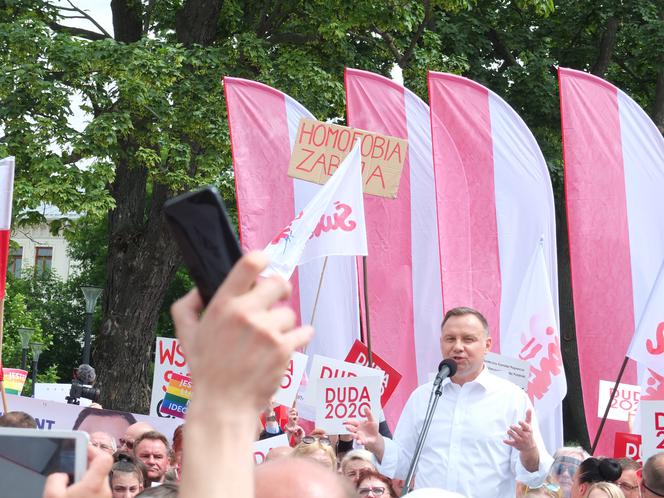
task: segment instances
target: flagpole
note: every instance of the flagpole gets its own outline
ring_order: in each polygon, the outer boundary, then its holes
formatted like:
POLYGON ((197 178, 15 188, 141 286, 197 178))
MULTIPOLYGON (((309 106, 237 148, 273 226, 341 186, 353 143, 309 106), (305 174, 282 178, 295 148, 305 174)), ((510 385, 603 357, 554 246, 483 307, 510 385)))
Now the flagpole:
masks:
MULTIPOLYGON (((2 355, 3 335, 4 313, 4 303, 5 301, 4 296, 0 299, 0 369, 2 366, 2 355)), ((0 391, 2 399, 3 409, 3 413, 7 413, 9 411, 8 404, 4 387, 4 378, 3 373, 4 372, 0 371, 0 391)))
POLYGON ((612 391, 606 406, 602 419, 591 448, 590 454, 593 455, 596 449, 611 406, 613 400, 616 394, 625 369, 629 358, 626 355, 625 357, 620 370, 612 391))
POLYGON ((367 256, 363 256, 363 279, 365 312, 366 336, 366 340, 368 363, 369 368, 373 365, 372 352, 371 340, 369 312, 368 289, 368 279, 367 260, 367 256))

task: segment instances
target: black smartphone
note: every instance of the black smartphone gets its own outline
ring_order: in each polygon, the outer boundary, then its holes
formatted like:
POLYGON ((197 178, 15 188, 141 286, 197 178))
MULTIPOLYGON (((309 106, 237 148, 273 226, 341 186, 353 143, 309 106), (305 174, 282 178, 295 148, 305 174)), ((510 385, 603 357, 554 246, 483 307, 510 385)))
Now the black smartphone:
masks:
POLYGON ((215 187, 208 186, 198 190, 183 194, 167 201, 164 206, 164 211, 183 256, 184 261, 197 287, 206 306, 242 254, 238 241, 230 223, 223 201, 215 187))

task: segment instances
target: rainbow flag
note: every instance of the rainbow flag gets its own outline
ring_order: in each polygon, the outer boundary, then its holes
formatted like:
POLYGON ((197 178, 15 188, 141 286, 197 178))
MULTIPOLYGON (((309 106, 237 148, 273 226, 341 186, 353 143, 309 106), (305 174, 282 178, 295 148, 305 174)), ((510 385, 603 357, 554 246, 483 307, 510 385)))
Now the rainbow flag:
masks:
POLYGON ((166 393, 161 405, 160 410, 162 414, 169 415, 180 418, 184 418, 186 414, 191 396, 191 391, 192 387, 191 378, 178 374, 172 374, 166 393))
POLYGON ((3 368, 4 387, 5 393, 9 394, 20 395, 22 391, 28 372, 24 370, 11 368, 3 368))

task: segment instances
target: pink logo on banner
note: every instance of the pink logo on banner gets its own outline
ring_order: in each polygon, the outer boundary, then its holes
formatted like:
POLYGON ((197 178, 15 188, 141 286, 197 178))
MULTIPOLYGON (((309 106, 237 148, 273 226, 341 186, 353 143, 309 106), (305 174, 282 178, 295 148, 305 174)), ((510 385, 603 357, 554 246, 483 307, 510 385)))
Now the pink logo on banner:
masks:
POLYGON ((648 353, 655 355, 659 355, 664 353, 664 322, 660 322, 658 326, 656 332, 656 343, 651 339, 646 339, 646 346, 648 353))
POLYGON ((646 387, 645 393, 642 394, 642 399, 647 400, 659 400, 664 399, 664 376, 657 373, 653 369, 648 369, 648 377, 645 383, 646 387))
MULTIPOLYGON (((544 340, 546 343, 546 348, 544 353, 539 360, 539 367, 531 366, 531 375, 528 386, 528 394, 534 403, 534 398, 542 399, 549 390, 552 382, 552 378, 561 374, 563 365, 559 340, 554 327, 548 326, 545 331, 544 340)), ((544 348, 542 341, 542 335, 533 330, 536 325, 537 317, 533 316, 531 319, 531 337, 528 341, 526 335, 522 335, 521 340, 524 345, 519 354, 519 358, 525 361, 528 361, 536 357, 544 348)))

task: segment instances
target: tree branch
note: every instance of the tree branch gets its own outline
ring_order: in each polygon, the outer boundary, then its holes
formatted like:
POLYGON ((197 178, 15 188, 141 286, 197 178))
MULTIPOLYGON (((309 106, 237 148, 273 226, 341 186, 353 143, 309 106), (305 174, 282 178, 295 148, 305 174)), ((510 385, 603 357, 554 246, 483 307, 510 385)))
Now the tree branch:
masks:
POLYGON ((402 55, 399 51, 395 44, 394 39, 388 32, 384 32, 379 29, 374 25, 373 29, 380 35, 386 44, 388 49, 393 55, 397 61, 401 60, 402 55))
POLYGON ((55 22, 49 22, 48 25, 53 31, 70 34, 70 35, 85 38, 92 41, 106 39, 110 38, 109 36, 86 29, 67 26, 65 26, 55 22))
POLYGON ((71 0, 67 0, 67 1, 71 7, 70 8, 62 7, 57 7, 61 10, 64 10, 78 12, 84 18, 91 22, 96 28, 100 30, 102 34, 104 34, 106 38, 112 38, 112 36, 93 18, 89 14, 73 4, 71 0))
POLYGON ((425 12, 424 17, 412 39, 408 47, 405 51, 403 55, 398 61, 398 65, 403 69, 408 63, 413 53, 414 49, 421 38, 426 27, 430 24, 431 20, 432 7, 430 0, 424 0, 424 8, 425 12))
POLYGON ((607 21, 607 27, 601 35, 599 53, 597 59, 591 69, 591 74, 602 77, 604 76, 608 68, 616 41, 616 35, 618 27, 618 20, 613 17, 607 21))
POLYGON ((515 58, 503 41, 499 33, 495 28, 491 28, 487 33, 487 37, 491 42, 493 46, 496 56, 504 61, 500 69, 503 70, 506 68, 518 64, 515 58))

